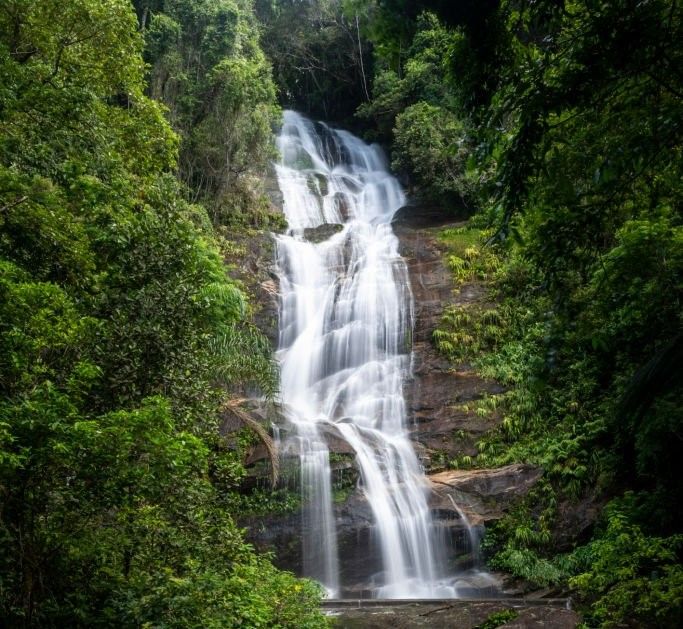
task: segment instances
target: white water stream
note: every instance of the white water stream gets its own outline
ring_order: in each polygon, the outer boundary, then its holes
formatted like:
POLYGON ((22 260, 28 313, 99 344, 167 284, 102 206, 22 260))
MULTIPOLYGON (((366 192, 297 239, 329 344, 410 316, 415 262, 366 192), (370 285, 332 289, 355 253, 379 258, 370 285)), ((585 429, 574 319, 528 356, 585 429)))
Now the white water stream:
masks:
POLYGON ((280 327, 281 400, 289 421, 295 426, 305 503, 304 566, 306 575, 319 580, 333 597, 340 593, 340 563, 333 511, 328 437, 341 437, 353 448, 361 476, 361 486, 372 510, 383 566, 373 595, 384 598, 454 597, 455 589, 443 582, 438 565, 445 552, 436 537, 427 502, 427 482, 407 435, 403 382, 410 372, 413 304, 406 266, 398 251, 398 241, 391 228, 391 218, 406 200, 398 181, 389 173, 381 150, 364 142, 347 132, 312 123, 295 112, 287 111, 278 141, 281 159, 276 169, 289 231, 276 239, 281 294, 280 327), (341 224, 340 230, 317 244, 304 239, 304 230, 327 224, 341 224))

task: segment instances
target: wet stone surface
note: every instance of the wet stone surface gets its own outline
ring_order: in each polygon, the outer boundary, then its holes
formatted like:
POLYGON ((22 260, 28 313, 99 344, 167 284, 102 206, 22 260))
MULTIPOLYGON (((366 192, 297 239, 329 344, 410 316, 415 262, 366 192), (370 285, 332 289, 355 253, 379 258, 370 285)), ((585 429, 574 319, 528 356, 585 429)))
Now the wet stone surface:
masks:
POLYGON ((580 619, 574 610, 567 609, 562 602, 546 602, 530 603, 526 601, 478 601, 456 600, 452 601, 396 601, 358 606, 347 604, 336 606, 334 602, 326 602, 323 612, 335 622, 333 626, 345 629, 414 629, 421 628, 444 629, 475 629, 487 621, 492 615, 503 612, 512 612, 509 616, 517 615, 501 626, 507 629, 575 629, 580 619))
POLYGON ((472 525, 476 526, 502 517, 506 510, 527 494, 541 478, 542 470, 534 465, 514 464, 494 469, 450 470, 431 475, 428 478, 432 486, 430 506, 446 516, 450 513, 452 518, 458 516, 455 504, 463 511, 472 525))
POLYGON ((476 414, 476 402, 486 396, 500 393, 504 390, 498 383, 479 377, 469 364, 455 366, 438 353, 432 340, 433 332, 439 325, 444 311, 448 306, 486 302, 486 291, 481 283, 473 282, 456 288, 451 274, 444 261, 445 249, 438 236, 442 228, 462 226, 462 222, 445 222, 444 212, 429 206, 414 205, 399 209, 392 226, 400 242, 400 253, 406 260, 415 306, 415 316, 413 336, 413 364, 412 379, 404 386, 409 415, 412 420, 411 438, 415 442, 425 468, 436 469, 443 458, 453 458, 463 455, 477 455, 476 441, 486 432, 497 426, 500 420, 496 413, 483 417, 476 414))

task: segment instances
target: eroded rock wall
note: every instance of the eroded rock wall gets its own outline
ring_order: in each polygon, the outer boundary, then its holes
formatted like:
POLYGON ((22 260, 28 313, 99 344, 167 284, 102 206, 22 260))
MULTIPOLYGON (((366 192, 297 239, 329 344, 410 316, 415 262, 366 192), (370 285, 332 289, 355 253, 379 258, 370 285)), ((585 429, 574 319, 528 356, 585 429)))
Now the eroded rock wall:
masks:
POLYGON ((475 442, 478 438, 497 424, 499 418, 494 414, 483 417, 476 413, 476 403, 485 396, 499 393, 503 390, 497 383, 481 379, 468 363, 455 366, 439 354, 432 340, 433 332, 439 326, 444 310, 449 306, 486 300, 485 289, 481 284, 473 282, 456 289, 451 274, 444 261, 444 245, 439 242, 438 234, 444 227, 462 225, 462 223, 446 223, 442 215, 429 208, 407 206, 398 212, 394 224, 394 230, 400 240, 400 250, 408 265, 415 306, 415 316, 413 354, 413 376, 406 386, 406 397, 409 408, 409 417, 413 420, 412 431, 414 441, 427 469, 437 469, 445 458, 476 454, 475 442))
MULTIPOLYGON (((468 527, 478 527, 503 516, 507 509, 528 493, 541 476, 540 470, 531 466, 513 465, 494 470, 443 470, 443 460, 467 454, 474 455, 476 441, 484 433, 497 425, 499 418, 494 414, 482 416, 476 413, 477 400, 503 391, 498 383, 482 379, 468 363, 454 366, 437 352, 432 337, 448 305, 486 302, 485 287, 475 282, 456 288, 444 260, 445 250, 439 239, 439 231, 447 226, 442 214, 423 208, 414 207, 399 211, 393 228, 400 242, 400 250, 408 265, 415 306, 413 342, 413 372, 405 390, 409 411, 410 430, 415 447, 429 475, 432 490, 430 505, 454 552, 467 544, 468 527)), ((340 553, 344 558, 342 581, 350 585, 347 593, 362 595, 370 585, 361 581, 361 575, 368 573, 368 563, 381 567, 381 557, 372 555, 373 518, 370 507, 358 488, 334 505, 340 553)), ((298 572, 302 563, 301 553, 302 519, 299 512, 248 519, 241 523, 249 530, 249 539, 260 549, 275 551, 277 565, 298 572)), ((257 321, 275 343, 277 329, 277 286, 274 271, 274 249, 266 234, 248 245, 252 259, 242 266, 258 304, 257 321)), ((343 468, 338 475, 347 482, 357 478, 357 471, 352 468, 352 454, 347 445, 330 431, 329 440, 330 450, 343 468)), ((263 476, 267 470, 265 449, 260 447, 253 451, 247 462, 263 476)), ((316 240, 318 232, 310 234, 316 240)))

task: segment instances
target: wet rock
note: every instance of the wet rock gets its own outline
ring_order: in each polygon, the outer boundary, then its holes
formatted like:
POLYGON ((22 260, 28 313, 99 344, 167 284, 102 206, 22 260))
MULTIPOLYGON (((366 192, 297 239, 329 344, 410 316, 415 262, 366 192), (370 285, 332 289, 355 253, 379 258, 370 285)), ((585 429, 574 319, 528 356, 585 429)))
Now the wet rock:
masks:
POLYGON ((593 527, 601 514, 606 502, 605 498, 600 498, 593 494, 589 494, 576 501, 564 500, 559 503, 555 529, 553 535, 553 541, 559 552, 568 551, 579 545, 587 542, 593 527))
POLYGON ((246 541, 254 545, 257 551, 264 553, 274 553, 273 563, 281 569, 290 571, 302 577, 303 558, 302 553, 302 516, 300 512, 286 514, 271 514, 248 517, 243 517, 236 523, 241 527, 245 527, 246 541))
POLYGON ((428 479, 432 486, 430 506, 444 515, 449 513, 458 514, 458 508, 462 510, 472 525, 476 526, 502 517, 507 509, 527 494, 541 478, 543 472, 540 468, 525 464, 515 464, 495 469, 451 470, 430 475, 428 479))
POLYGON ((476 413, 476 402, 486 395, 492 395, 504 391, 497 383, 480 378, 471 370, 454 370, 452 365, 436 354, 434 347, 417 344, 414 349, 414 369, 412 381, 408 383, 407 401, 414 420, 411 430, 413 439, 424 445, 434 458, 434 453, 450 457, 461 455, 477 455, 476 440, 499 423, 499 417, 494 412, 487 416, 481 416, 476 413))
POLYGON ((356 596, 369 595, 373 585, 370 580, 371 576, 382 569, 382 561, 381 550, 375 535, 374 519, 371 507, 361 492, 356 489, 346 501, 336 505, 334 510, 337 529, 337 543, 340 560, 340 582, 343 586, 344 591, 343 596, 356 596))
POLYGON ((280 189, 276 171, 274 165, 271 165, 267 170, 263 179, 264 193, 274 208, 282 208, 284 204, 284 197, 280 189))
MULTIPOLYGON (((369 576, 381 570, 382 562, 380 547, 374 535, 373 511, 361 491, 355 490, 344 502, 334 504, 334 513, 337 530, 337 540, 339 557, 343 559, 340 563, 340 581, 344 584, 346 596, 353 592, 359 596, 363 594, 369 595, 372 585, 369 581, 369 576)), ((301 512, 291 514, 269 515, 243 519, 239 522, 240 526, 246 527, 247 540, 261 552, 275 552, 274 562, 279 568, 291 571, 303 577, 302 541, 308 533, 305 520, 301 512)))
MULTIPOLYGON (((469 527, 475 535, 481 535, 485 523, 502 517, 506 511, 531 490, 542 474, 541 469, 528 465, 517 464, 497 469, 475 470, 452 470, 428 476, 432 490, 429 503, 436 524, 446 544, 447 557, 441 557, 449 574, 462 573, 476 564, 469 527)), ((344 596, 367 597, 372 589, 371 577, 382 570, 381 552, 376 535, 372 508, 361 490, 357 488, 344 500, 333 505, 337 531, 342 583, 344 596)), ((241 522, 248 530, 248 540, 261 550, 277 552, 275 562, 278 567, 302 574, 303 561, 301 553, 302 540, 307 534, 301 513, 262 517, 241 522)), ((349 473, 350 461, 344 460, 333 463, 333 475, 349 473)))
POLYGON ((314 243, 320 243, 326 241, 335 234, 343 230, 343 225, 339 224, 327 223, 317 227, 304 229, 304 236, 307 241, 314 243))
MULTIPOLYGON (((253 319, 256 327, 267 336, 273 346, 277 345, 278 331, 278 288, 275 264, 275 243, 272 233, 266 230, 242 227, 236 228, 224 228, 225 237, 235 245, 234 249, 228 252, 225 257, 226 266, 230 275, 241 282, 248 293, 253 310, 253 319)), ((282 216, 282 226, 285 222, 282 211, 283 197, 278 185, 275 169, 271 167, 263 178, 265 196, 270 200, 270 212, 275 216, 282 216)))
POLYGON ((336 620, 336 625, 348 629, 416 629, 420 628, 441 629, 474 629, 481 626, 495 614, 502 612, 514 612, 514 617, 502 626, 506 628, 523 629, 573 629, 578 625, 579 617, 573 610, 567 609, 563 601, 531 602, 517 599, 496 601, 469 601, 465 599, 461 600, 375 602, 358 604, 350 602, 347 604, 331 601, 323 603, 325 613, 336 620))
POLYGON ((444 263, 445 248, 438 238, 439 231, 446 225, 457 227, 464 223, 448 223, 444 218, 444 212, 433 207, 409 206, 398 211, 394 224, 394 230, 400 242, 400 251, 407 263, 415 305, 415 317, 413 337, 413 376, 404 389, 410 418, 413 422, 411 430, 413 440, 419 444, 423 463, 427 469, 438 469, 446 459, 462 455, 477 455, 476 442, 481 435, 498 425, 501 418, 495 413, 480 417, 476 411, 477 401, 505 390, 498 383, 479 377, 469 365, 460 365, 457 369, 437 351, 432 340, 434 330, 439 326, 444 310, 450 305, 472 303, 486 304, 487 295, 483 285, 475 282, 456 288, 450 271, 444 263))
POLYGON ((264 333, 274 346, 277 342, 278 332, 278 293, 277 278, 275 272, 275 244, 272 234, 264 231, 250 230, 238 236, 230 235, 236 243, 245 249, 225 257, 230 275, 241 282, 249 295, 251 304, 253 308, 253 319, 256 326, 264 333))
POLYGON ((415 317, 414 338, 416 342, 431 340, 431 334, 438 324, 445 305, 452 301, 454 287, 451 273, 443 262, 444 248, 437 238, 438 231, 433 228, 423 228, 419 229, 401 223, 393 225, 394 231, 399 240, 399 251, 406 260, 409 272, 415 305, 415 317))
POLYGON ((444 209, 443 204, 437 204, 423 200, 413 196, 406 205, 398 210, 394 215, 393 220, 394 228, 406 227, 414 229, 433 228, 453 223, 459 217, 464 217, 465 213, 463 208, 457 208, 457 211, 451 211, 444 209))

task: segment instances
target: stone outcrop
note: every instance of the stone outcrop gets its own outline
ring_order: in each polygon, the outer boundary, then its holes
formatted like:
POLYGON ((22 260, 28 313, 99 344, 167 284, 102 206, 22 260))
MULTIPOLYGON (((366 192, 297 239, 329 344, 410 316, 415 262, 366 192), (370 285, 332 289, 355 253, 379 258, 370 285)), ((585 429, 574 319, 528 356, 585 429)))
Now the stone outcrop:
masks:
POLYGON ((489 521, 501 518, 510 507, 529 492, 542 476, 542 470, 534 466, 523 464, 516 464, 494 469, 450 470, 428 476, 432 489, 430 506, 444 517, 449 513, 459 517, 458 509, 463 512, 472 526, 479 526, 489 521))
MULTIPOLYGON (((470 529, 479 529, 488 522, 502 517, 506 511, 531 490, 542 474, 540 469, 530 465, 517 464, 495 469, 469 470, 451 470, 428 476, 432 489, 429 504, 453 551, 452 568, 454 572, 471 567, 472 559, 468 554, 470 529)), ((339 553, 344 557, 342 581, 349 585, 345 595, 362 596, 371 586, 362 580, 368 573, 368 566, 376 566, 377 570, 382 569, 378 546, 372 540, 374 527, 372 510, 361 490, 355 489, 345 500, 334 505, 334 512, 337 529, 339 553)), ((301 539, 306 533, 302 528, 301 513, 281 515, 272 515, 244 520, 240 524, 247 527, 249 540, 261 550, 277 552, 276 564, 281 568, 299 572, 302 566, 301 539)), ((339 473, 348 473, 348 461, 338 461, 339 473)))
POLYGON ((304 229, 304 238, 310 242, 317 244, 326 240, 335 234, 343 230, 343 225, 334 223, 326 223, 317 227, 304 229))
POLYGON ((415 305, 415 319, 413 339, 413 378, 406 386, 406 397, 410 416, 414 421, 412 433, 425 467, 433 469, 444 456, 473 455, 477 453, 475 443, 480 436, 497 425, 499 418, 494 414, 481 418, 476 412, 476 402, 485 396, 503 392, 502 387, 497 383, 480 378, 468 364, 460 365, 456 368, 438 353, 432 341, 433 332, 438 326, 445 308, 451 305, 485 301, 485 288, 479 283, 473 282, 456 289, 450 271, 444 263, 444 245, 438 240, 438 232, 447 225, 455 227, 464 224, 444 221, 444 212, 430 207, 409 206, 398 211, 394 223, 394 230, 400 242, 400 251, 407 263, 415 305))
POLYGON ((237 246, 234 253, 228 253, 225 260, 231 276, 240 281, 249 295, 253 310, 253 319, 255 324, 268 338, 275 348, 277 344, 278 332, 278 288, 275 264, 275 243, 271 233, 259 230, 249 230, 236 236, 231 234, 233 241, 237 246), (244 252, 238 249, 245 248, 244 252))
MULTIPOLYGON (((278 331, 278 281, 275 264, 275 243, 272 233, 266 229, 243 228, 230 228, 225 230, 225 236, 234 246, 226 253, 225 260, 228 271, 232 277, 240 281, 249 295, 253 311, 253 322, 269 339, 273 347, 277 347, 278 331)), ((276 225, 282 216, 282 225, 286 224, 282 215, 283 197, 278 184, 274 168, 270 168, 263 180, 265 196, 270 200, 270 213, 276 225)))
POLYGON ((584 543, 589 540, 594 526, 601 514, 607 501, 604 496, 601 497, 592 492, 577 501, 562 499, 558 504, 557 525, 553 533, 553 543, 559 552, 571 551, 579 543, 584 543))

